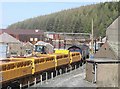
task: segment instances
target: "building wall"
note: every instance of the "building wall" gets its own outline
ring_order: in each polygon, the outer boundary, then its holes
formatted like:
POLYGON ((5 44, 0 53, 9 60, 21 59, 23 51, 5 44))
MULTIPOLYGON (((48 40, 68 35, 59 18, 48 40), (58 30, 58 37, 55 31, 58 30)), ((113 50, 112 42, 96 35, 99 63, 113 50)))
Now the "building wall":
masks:
POLYGON ((8 56, 12 56, 13 55, 14 56, 23 55, 22 50, 22 45, 21 44, 9 43, 8 46, 8 56))
POLYGON ((120 64, 98 64, 97 67, 97 83, 99 87, 103 86, 104 87, 118 87, 118 82, 120 79, 120 77, 118 77, 118 65, 120 64))
POLYGON ((41 30, 36 31, 36 29, 31 29, 33 30, 29 29, 31 30, 27 29, 29 30, 25 29, 0 29, 1 32, 0 33, 4 33, 4 32, 9 34, 19 40, 23 42, 31 41, 30 40, 30 38, 37 38, 39 42, 39 40, 44 40, 44 32, 41 30))
POLYGON ((118 57, 117 59, 120 59, 120 36, 119 38, 120 34, 120 20, 119 22, 120 18, 120 15, 107 29, 106 33, 107 41, 115 53, 118 57))
POLYGON ((28 44, 24 46, 23 47, 22 52, 24 56, 27 55, 28 55, 27 49, 28 50, 32 52, 34 47, 32 46, 34 45, 30 45, 28 44))
POLYGON ((10 44, 12 43, 8 44, 8 50, 7 55, 8 57, 13 56, 23 56, 27 54, 28 54, 26 50, 29 50, 27 49, 31 50, 32 53, 33 50, 33 46, 31 45, 27 45, 23 46, 22 44, 10 44))
POLYGON ((120 26, 120 24, 118 20, 119 18, 120 20, 120 17, 119 17, 107 28, 106 32, 106 36, 109 42, 118 42, 118 37, 120 34, 118 31, 120 28, 117 26, 120 26))
POLYGON ((93 68, 93 64, 91 63, 86 62, 86 78, 85 79, 90 82, 94 82, 94 77, 93 68))
POLYGON ((6 58, 7 56, 7 44, 1 43, 0 44, 0 61, 2 57, 3 58, 6 58))
MULTIPOLYGON (((116 63, 111 64, 113 63, 99 63, 101 64, 97 64, 96 75, 96 83, 98 87, 118 87, 119 86, 120 87, 119 83, 120 85, 120 76, 119 78, 120 74, 120 70, 119 72, 120 64, 116 63)), ((86 65, 86 80, 90 82, 94 82, 95 80, 95 76, 94 65, 93 67, 94 63, 87 62, 86 65)))
POLYGON ((23 42, 27 42, 30 41, 30 37, 31 39, 32 37, 34 42, 37 37, 37 41, 43 40, 44 38, 44 36, 42 35, 29 35, 25 34, 27 35, 19 35, 19 40, 23 42))

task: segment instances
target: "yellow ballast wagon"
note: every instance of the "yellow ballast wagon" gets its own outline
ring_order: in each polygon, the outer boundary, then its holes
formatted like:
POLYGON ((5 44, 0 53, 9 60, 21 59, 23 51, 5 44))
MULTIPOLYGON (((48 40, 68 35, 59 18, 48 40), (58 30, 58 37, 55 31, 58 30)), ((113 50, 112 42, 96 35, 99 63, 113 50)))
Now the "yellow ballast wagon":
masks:
POLYGON ((32 69, 31 62, 32 61, 26 60, 22 61, 24 60, 20 61, 19 59, 19 61, 13 60, 6 60, 4 61, 0 61, 0 69, 1 67, 0 71, 1 75, 1 79, 0 82, 4 83, 12 80, 15 80, 21 77, 31 74, 32 72, 31 67, 32 69))
POLYGON ((78 52, 70 52, 70 63, 72 63, 76 62, 81 61, 81 57, 82 57, 80 53, 78 52))

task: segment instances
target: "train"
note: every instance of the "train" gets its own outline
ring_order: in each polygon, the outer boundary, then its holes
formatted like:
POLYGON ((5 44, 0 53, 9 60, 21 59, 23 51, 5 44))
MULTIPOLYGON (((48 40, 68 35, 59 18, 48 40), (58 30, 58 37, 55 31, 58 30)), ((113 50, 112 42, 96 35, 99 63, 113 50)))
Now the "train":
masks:
MULTIPOLYGON (((60 71, 61 69, 63 73, 70 70, 70 69, 75 67, 83 65, 82 64, 82 60, 81 62, 82 56, 80 52, 70 52, 70 50, 55 50, 55 52, 50 54, 45 54, 37 53, 34 55, 27 57, 18 57, 8 58, 4 60, 0 60, 0 82, 2 85, 2 89, 6 88, 9 89, 19 89, 26 86, 29 87, 30 85, 35 83, 41 81, 41 79, 40 75, 44 75, 45 73, 49 73, 48 74, 52 72, 53 74, 53 76, 60 73, 59 69, 60 71)), ((47 77, 51 78, 50 77, 50 76, 47 77)))
POLYGON ((68 50, 71 52, 80 52, 80 53, 82 56, 82 60, 85 64, 86 60, 85 62, 86 58, 89 58, 89 53, 90 51, 89 46, 88 46, 84 44, 82 45, 78 45, 80 46, 74 45, 69 47, 68 50))

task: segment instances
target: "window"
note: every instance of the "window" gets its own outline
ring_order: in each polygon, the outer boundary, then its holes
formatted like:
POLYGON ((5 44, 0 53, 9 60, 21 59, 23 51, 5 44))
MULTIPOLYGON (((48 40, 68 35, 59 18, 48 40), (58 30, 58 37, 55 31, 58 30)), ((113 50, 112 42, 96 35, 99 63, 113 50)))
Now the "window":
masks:
POLYGON ((30 38, 30 41, 33 41, 33 38, 30 38))
POLYGON ((36 45, 35 48, 35 52, 43 52, 44 50, 44 46, 42 46, 36 45))
POLYGON ((34 38, 34 41, 38 41, 38 38, 34 38))

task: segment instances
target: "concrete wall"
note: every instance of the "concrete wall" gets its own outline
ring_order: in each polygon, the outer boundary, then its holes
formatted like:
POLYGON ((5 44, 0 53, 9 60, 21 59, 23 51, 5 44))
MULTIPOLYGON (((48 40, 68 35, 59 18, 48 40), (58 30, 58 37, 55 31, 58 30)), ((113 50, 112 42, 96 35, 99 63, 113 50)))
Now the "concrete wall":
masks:
POLYGON ((106 33, 107 41, 110 45, 112 49, 113 49, 116 54, 118 58, 116 59, 120 59, 120 36, 119 38, 120 34, 120 16, 107 28, 106 33))
POLYGON ((118 86, 120 89, 120 63, 118 66, 118 86))
POLYGON ((119 80, 118 73, 118 64, 98 64, 97 67, 97 84, 100 88, 102 86, 105 87, 118 87, 118 78, 119 80))
POLYGON ((93 68, 93 64, 89 63, 86 63, 86 78, 85 79, 90 82, 93 82, 94 80, 93 68))
MULTIPOLYGON (((120 87, 120 76, 119 78, 120 74, 120 69, 119 71, 120 67, 120 64, 114 64, 116 63, 110 64, 112 63, 107 63, 105 64, 97 64, 96 77, 96 83, 98 87, 120 87)), ((85 79, 90 82, 94 82, 95 74, 94 75, 95 72, 93 68, 93 63, 91 63, 87 62, 86 65, 86 78, 85 79)))
POLYGON ((120 26, 120 24, 118 20, 119 18, 120 20, 120 16, 107 28, 106 32, 106 36, 108 40, 108 41, 113 42, 118 42, 118 37, 120 34, 118 31, 120 28, 117 27, 120 26))

